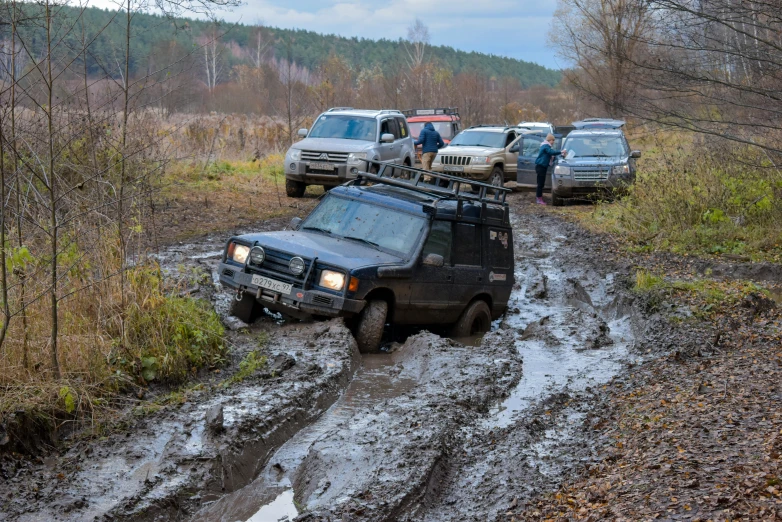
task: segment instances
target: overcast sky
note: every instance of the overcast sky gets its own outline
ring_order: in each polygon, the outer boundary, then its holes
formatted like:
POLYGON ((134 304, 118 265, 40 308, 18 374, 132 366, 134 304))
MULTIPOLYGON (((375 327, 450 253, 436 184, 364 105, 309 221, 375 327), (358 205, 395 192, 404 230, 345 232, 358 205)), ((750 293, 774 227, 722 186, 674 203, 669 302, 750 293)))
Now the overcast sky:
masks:
MULTIPOLYGON (((556 0, 369 0, 245 0, 241 7, 219 12, 217 16, 228 21, 250 24, 262 23, 273 27, 306 29, 320 33, 375 39, 385 38, 394 40, 406 37, 407 30, 417 16, 429 27, 432 45, 447 45, 461 50, 506 56, 534 62, 552 68, 561 67, 552 51, 546 47, 547 35, 556 0)), ((112 0, 93 0, 92 5, 109 8, 112 0)))

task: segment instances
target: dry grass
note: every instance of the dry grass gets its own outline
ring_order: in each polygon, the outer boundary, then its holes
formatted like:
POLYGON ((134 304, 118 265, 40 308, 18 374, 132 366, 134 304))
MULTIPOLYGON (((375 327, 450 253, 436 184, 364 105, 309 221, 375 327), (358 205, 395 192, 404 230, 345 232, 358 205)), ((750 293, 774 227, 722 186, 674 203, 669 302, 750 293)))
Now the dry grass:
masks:
POLYGON ((627 197, 613 203, 601 202, 592 207, 575 207, 564 211, 595 231, 612 234, 636 251, 664 250, 682 254, 713 255, 729 255, 755 260, 782 261, 782 176, 765 158, 745 149, 708 150, 691 139, 674 134, 649 133, 641 140, 631 141, 634 147, 642 148, 645 156, 638 162, 638 180, 627 197))

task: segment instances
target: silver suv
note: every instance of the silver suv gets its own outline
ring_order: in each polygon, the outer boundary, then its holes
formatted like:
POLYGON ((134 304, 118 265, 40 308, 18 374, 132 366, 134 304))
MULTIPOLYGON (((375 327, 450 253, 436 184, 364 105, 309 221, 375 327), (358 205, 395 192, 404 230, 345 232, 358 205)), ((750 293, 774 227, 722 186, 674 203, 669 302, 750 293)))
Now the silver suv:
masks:
POLYGON ((330 109, 318 116, 310 130, 300 129, 297 134, 305 139, 293 145, 287 152, 285 159, 286 193, 291 197, 302 197, 307 185, 321 185, 327 189, 355 178, 358 171, 376 172, 377 165, 367 164, 367 160, 384 161, 411 166, 414 156, 414 147, 405 116, 398 110, 361 110, 340 107, 330 109))

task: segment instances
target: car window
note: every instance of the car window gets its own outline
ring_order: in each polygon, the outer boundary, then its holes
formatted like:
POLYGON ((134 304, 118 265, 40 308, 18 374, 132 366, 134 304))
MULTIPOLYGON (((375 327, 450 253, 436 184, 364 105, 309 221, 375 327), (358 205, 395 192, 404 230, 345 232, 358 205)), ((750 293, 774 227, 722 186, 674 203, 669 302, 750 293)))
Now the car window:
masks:
POLYGON ((367 141, 374 141, 376 136, 377 123, 374 118, 364 118, 345 115, 321 115, 313 126, 308 136, 311 138, 332 138, 349 139, 367 141))
POLYGON ((393 134, 391 127, 390 120, 386 119, 382 120, 380 130, 380 135, 381 139, 384 134, 393 134))
POLYGON ((568 152, 568 158, 583 157, 614 157, 627 155, 627 151, 624 140, 619 136, 593 135, 595 136, 580 136, 568 137, 565 143, 564 147, 568 152))
POLYGON ((512 267, 512 254, 511 243, 512 239, 509 231, 505 230, 488 228, 488 243, 489 263, 492 268, 508 269, 512 267))
POLYGON ((407 255, 417 243, 426 223, 425 218, 416 216, 386 208, 328 194, 325 198, 305 220, 301 225, 300 230, 326 234, 336 237, 340 237, 366 244, 373 245, 402 254, 407 255))
POLYGON ((516 137, 515 133, 511 132, 507 134, 507 135, 505 143, 505 147, 506 147, 512 143, 515 139, 516 137))
POLYGON ((458 135, 451 141, 451 145, 470 146, 479 146, 495 148, 503 148, 506 142, 504 133, 500 132, 468 130, 463 132, 458 135))
POLYGON ((542 142, 542 138, 536 137, 524 137, 523 139, 522 148, 523 156, 528 157, 537 157, 539 153, 540 147, 542 142))
POLYGON ((448 221, 437 220, 432 223, 432 227, 428 238, 423 250, 423 256, 430 254, 437 254, 443 257, 445 265, 450 265, 451 261, 452 239, 452 222, 448 221))
POLYGON ((477 225, 462 223, 455 224, 455 243, 453 253, 453 261, 455 265, 466 265, 481 266, 481 244, 480 229, 477 225))
POLYGON ((390 131, 394 136, 396 140, 401 138, 401 136, 398 124, 396 119, 394 118, 392 118, 388 120, 390 131))
POLYGON ((408 129, 407 124, 404 118, 400 117, 397 117, 396 119, 398 127, 399 127, 399 137, 404 138, 408 137, 409 133, 408 129))

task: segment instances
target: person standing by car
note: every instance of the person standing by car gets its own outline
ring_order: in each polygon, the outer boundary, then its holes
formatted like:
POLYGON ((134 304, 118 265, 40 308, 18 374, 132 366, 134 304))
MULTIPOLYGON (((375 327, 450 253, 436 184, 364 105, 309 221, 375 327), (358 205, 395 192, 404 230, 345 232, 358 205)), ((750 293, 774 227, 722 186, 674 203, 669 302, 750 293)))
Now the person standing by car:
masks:
POLYGON ((535 162, 535 169, 537 177, 536 200, 537 204, 546 205, 543 199, 542 194, 547 172, 549 167, 553 162, 555 156, 566 154, 567 150, 556 150, 552 148, 555 142, 555 136, 549 133, 545 140, 541 144, 539 152, 535 162))
POLYGON ((430 171, 434 159, 441 148, 445 147, 445 143, 439 133, 435 129, 431 122, 427 122, 419 135, 419 139, 414 142, 415 147, 421 145, 422 149, 422 160, 423 169, 430 171))

